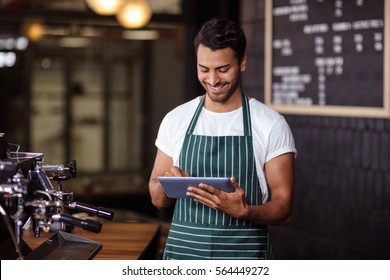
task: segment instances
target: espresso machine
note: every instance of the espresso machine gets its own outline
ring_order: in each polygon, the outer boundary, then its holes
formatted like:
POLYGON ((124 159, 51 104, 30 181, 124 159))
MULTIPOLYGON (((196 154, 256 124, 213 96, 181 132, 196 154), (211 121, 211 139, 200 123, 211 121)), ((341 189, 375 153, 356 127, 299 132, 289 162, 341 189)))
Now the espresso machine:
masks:
POLYGON ((81 219, 69 213, 78 211, 87 213, 103 219, 112 220, 115 211, 102 207, 97 207, 81 202, 74 201, 73 193, 63 189, 62 182, 77 177, 77 170, 76 161, 72 160, 68 165, 44 165, 44 153, 10 151, 4 133, 0 133, 0 259, 92 259, 102 248, 102 244, 71 234, 72 227, 80 227, 88 231, 99 233, 102 228, 102 223, 97 219, 81 219), (40 237, 42 232, 53 234, 48 240, 34 250, 29 247, 22 237, 25 230, 32 230, 35 237, 40 237))

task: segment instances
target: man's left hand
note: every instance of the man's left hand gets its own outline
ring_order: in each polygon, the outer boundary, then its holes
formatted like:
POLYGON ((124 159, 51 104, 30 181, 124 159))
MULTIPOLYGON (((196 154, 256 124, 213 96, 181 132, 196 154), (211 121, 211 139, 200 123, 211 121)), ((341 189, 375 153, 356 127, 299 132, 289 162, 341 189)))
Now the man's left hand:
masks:
POLYGON ((188 187, 187 191, 187 195, 192 198, 196 201, 212 208, 218 210, 222 211, 236 218, 244 219, 248 216, 249 212, 249 206, 246 201, 244 190, 239 186, 237 181, 234 177, 230 178, 230 179, 236 191, 230 193, 220 190, 210 185, 204 184, 200 184, 199 188, 195 187, 188 187))

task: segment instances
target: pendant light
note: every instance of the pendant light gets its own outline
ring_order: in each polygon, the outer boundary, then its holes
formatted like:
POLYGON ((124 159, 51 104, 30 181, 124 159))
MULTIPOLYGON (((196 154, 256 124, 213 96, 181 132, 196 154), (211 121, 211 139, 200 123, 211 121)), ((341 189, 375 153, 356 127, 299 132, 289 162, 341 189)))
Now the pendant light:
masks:
POLYGON ((122 0, 86 0, 87 5, 96 13, 100 15, 115 15, 124 3, 126 1, 122 0))
POLYGON ((45 28, 43 24, 39 21, 33 21, 25 24, 24 29, 25 34, 29 40, 33 41, 37 41, 41 39, 43 37, 45 30, 45 28))
POLYGON ((149 5, 146 0, 127 0, 123 6, 120 9, 116 15, 118 21, 123 27, 132 29, 141 28, 149 22, 152 15, 152 11, 149 5))

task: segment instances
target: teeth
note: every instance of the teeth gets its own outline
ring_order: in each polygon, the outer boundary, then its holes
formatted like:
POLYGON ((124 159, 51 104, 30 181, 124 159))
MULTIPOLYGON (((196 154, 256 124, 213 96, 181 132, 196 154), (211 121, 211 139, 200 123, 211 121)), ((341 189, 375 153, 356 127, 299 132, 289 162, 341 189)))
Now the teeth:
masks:
POLYGON ((222 88, 222 86, 215 87, 211 86, 210 87, 214 90, 218 90, 222 88))

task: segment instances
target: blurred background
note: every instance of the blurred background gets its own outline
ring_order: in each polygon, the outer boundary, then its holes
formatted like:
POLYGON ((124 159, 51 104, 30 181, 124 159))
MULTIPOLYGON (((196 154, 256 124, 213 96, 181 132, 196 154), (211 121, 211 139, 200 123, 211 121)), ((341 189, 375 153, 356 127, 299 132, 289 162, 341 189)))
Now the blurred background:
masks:
MULTIPOLYGON (((247 34, 248 68, 243 77, 243 87, 246 94, 264 102, 266 33, 265 0, 158 0, 130 1, 147 6, 145 22, 140 24, 125 22, 126 15, 104 14, 87 0, 0 0, 0 128, 9 143, 20 145, 20 151, 39 152, 45 153, 45 164, 66 164, 72 160, 77 160, 78 177, 63 183, 64 188, 73 191, 77 200, 116 209, 119 218, 169 224, 171 209, 157 211, 149 201, 148 181, 156 150, 154 143, 159 125, 164 115, 176 106, 203 93, 196 76, 196 61, 192 41, 202 23, 212 17, 226 17, 239 23, 247 34)), ((390 255, 390 121, 387 117, 334 116, 282 113, 289 123, 294 134, 298 151, 296 162, 296 196, 295 219, 289 226, 271 227, 276 257, 280 259, 389 259, 390 255)), ((369 86, 377 87, 377 81, 361 76, 369 86)), ((383 1, 374 1, 378 11, 383 11, 383 1)), ((348 1, 329 1, 336 6, 348 1)))

